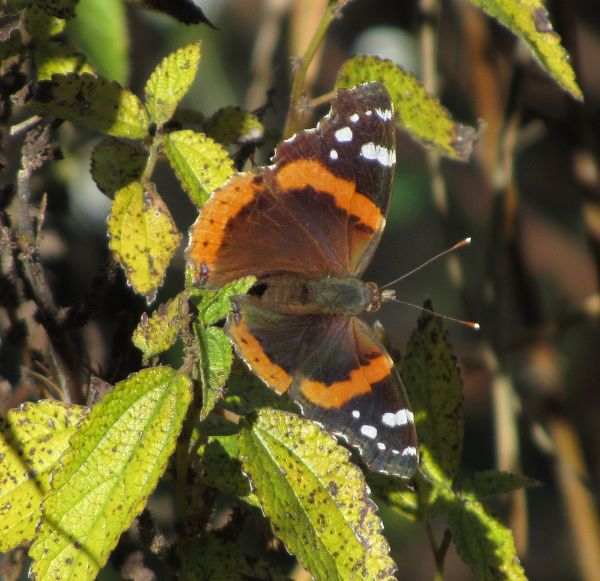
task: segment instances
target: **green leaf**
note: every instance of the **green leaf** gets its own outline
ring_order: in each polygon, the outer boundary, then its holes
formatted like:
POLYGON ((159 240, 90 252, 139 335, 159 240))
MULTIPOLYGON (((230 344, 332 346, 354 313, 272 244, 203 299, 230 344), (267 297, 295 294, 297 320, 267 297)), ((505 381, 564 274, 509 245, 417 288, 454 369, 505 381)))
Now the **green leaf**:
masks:
POLYGON ((455 546, 459 555, 472 569, 480 581, 508 580, 513 581, 526 581, 525 573, 519 561, 513 537, 511 531, 498 520, 489 514, 481 503, 473 500, 467 501, 458 501, 451 505, 448 517, 448 526, 452 534, 455 546))
POLYGON ((407 353, 402 362, 401 375, 406 386, 413 409, 417 433, 419 437, 421 458, 421 469, 433 482, 446 488, 450 488, 456 475, 462 452, 464 427, 462 382, 453 352, 439 318, 424 313, 419 320, 418 327, 413 333, 407 347, 407 353))
POLYGON ((134 139, 142 139, 148 135, 149 121, 144 107, 135 95, 115 82, 85 74, 70 74, 66 75, 54 75, 52 79, 34 83, 28 96, 28 104, 36 113, 51 115, 68 120, 84 127, 117 137, 126 137, 134 139))
POLYGON ((266 561, 254 558, 250 559, 243 552, 239 542, 230 540, 215 533, 208 533, 193 542, 188 553, 189 557, 185 563, 182 578, 188 581, 279 581, 284 581, 288 579, 281 571, 274 570, 266 561))
POLYGON ((73 35, 78 47, 88 56, 90 62, 101 75, 112 80, 125 84, 129 76, 129 43, 130 35, 128 31, 126 9, 125 3, 121 0, 81 0, 76 15, 69 23, 69 30, 73 35))
POLYGON ((36 41, 58 35, 63 31, 66 25, 65 20, 50 15, 35 4, 26 9, 23 19, 23 23, 27 31, 36 41))
POLYGON ((198 320, 207 325, 212 325, 225 318, 231 310, 231 303, 230 299, 234 296, 244 294, 255 284, 256 280, 254 276, 248 276, 236 280, 226 284, 220 290, 216 291, 201 289, 193 289, 193 299, 198 311, 198 320))
POLYGON ((193 203, 199 206, 205 202, 213 191, 224 184, 234 172, 233 163, 226 151, 222 146, 203 134, 187 130, 170 133, 164 137, 164 150, 168 160, 183 188, 188 194, 193 203))
POLYGON ((9 410, 6 420, 0 420, 0 551, 7 551, 22 543, 34 539, 36 527, 41 516, 41 502, 44 495, 49 490, 52 471, 58 466, 59 458, 69 444, 69 440, 89 411, 81 406, 70 406, 54 401, 41 401, 36 403, 27 403, 17 410, 9 410))
POLYGON ((133 334, 132 339, 133 343, 142 353, 145 361, 170 348, 175 342, 186 322, 188 310, 186 293, 181 293, 174 298, 159 306, 149 318, 146 312, 142 314, 140 321, 133 334))
POLYGON ((154 300, 157 288, 161 285, 172 256, 179 244, 181 236, 166 206, 158 194, 154 185, 150 183, 144 185, 139 182, 134 182, 116 193, 110 215, 108 219, 109 247, 125 270, 129 284, 140 294, 144 295, 149 303, 154 300))
POLYGON ((210 436, 207 443, 199 448, 199 453, 203 460, 204 477, 207 484, 222 492, 243 500, 254 506, 259 506, 258 500, 252 493, 248 478, 243 474, 241 462, 239 458, 239 438, 238 434, 210 436))
POLYGON ((528 0, 524 2, 520 0, 470 0, 473 4, 479 7, 507 27, 527 44, 544 69, 558 82, 560 86, 578 100, 582 100, 583 96, 580 88, 577 83, 574 71, 569 62, 569 55, 561 44, 560 36, 554 31, 544 4, 541 0, 528 0))
POLYGON ((205 419, 222 395, 224 386, 230 372, 233 361, 233 354, 231 344, 222 329, 215 327, 204 327, 197 323, 194 327, 201 355, 199 363, 203 368, 201 372, 203 377, 202 386, 202 393, 203 399, 200 420, 205 419))
POLYGON ((159 367, 144 370, 119 383, 93 409, 82 428, 72 438, 68 449, 61 460, 63 467, 55 472, 50 493, 43 504, 43 521, 36 540, 30 550, 30 555, 34 560, 32 570, 37 579, 53 579, 57 581, 71 579, 82 581, 94 579, 123 532, 142 509, 166 467, 168 459, 174 449, 191 397, 191 385, 187 377, 167 367, 159 367))
POLYGON ((467 495, 472 498, 481 500, 502 494, 508 493, 526 487, 539 486, 540 482, 522 475, 502 471, 492 470, 477 472, 464 479, 460 484, 460 489, 463 496, 467 495))
POLYGON ((37 80, 49 80, 55 74, 84 73, 93 73, 93 69, 86 63, 85 55, 74 50, 60 41, 51 40, 36 42, 33 48, 33 61, 35 65, 37 80))
POLYGON ((78 0, 35 0, 36 4, 49 15, 64 19, 68 19, 74 17, 78 0))
POLYGON ((375 512, 375 505, 369 498, 363 475, 358 468, 349 462, 349 453, 316 424, 293 414, 271 410, 261 410, 255 422, 240 432, 240 450, 244 472, 248 475, 263 510, 270 519, 275 533, 297 557, 302 566, 316 579, 340 580, 345 579, 394 579, 395 565, 389 555, 389 547, 381 532, 381 522, 375 512))
POLYGON ((433 146, 439 153, 463 161, 469 160, 478 134, 474 128, 463 125, 453 120, 450 114, 433 95, 428 94, 418 79, 390 61, 371 56, 357 56, 345 62, 338 75, 336 87, 351 88, 358 84, 371 81, 377 81, 384 84, 392 99, 399 123, 417 139, 427 145, 433 146))
POLYGON ((256 142, 262 139, 264 135, 264 127, 257 116, 247 111, 242 110, 238 107, 228 106, 219 110, 208 119, 205 124, 206 133, 220 143, 225 144, 242 144, 250 142, 256 142))
POLYGON ((194 79, 198 69, 201 53, 201 46, 199 41, 188 45, 165 57, 149 78, 145 87, 146 105, 152 119, 158 126, 162 125, 172 117, 180 101, 188 91, 194 79))
POLYGON ((140 179, 146 166, 147 160, 147 153, 141 148, 114 138, 105 138, 96 145, 92 151, 90 172, 92 177, 99 189, 109 197, 113 197, 115 192, 140 179))

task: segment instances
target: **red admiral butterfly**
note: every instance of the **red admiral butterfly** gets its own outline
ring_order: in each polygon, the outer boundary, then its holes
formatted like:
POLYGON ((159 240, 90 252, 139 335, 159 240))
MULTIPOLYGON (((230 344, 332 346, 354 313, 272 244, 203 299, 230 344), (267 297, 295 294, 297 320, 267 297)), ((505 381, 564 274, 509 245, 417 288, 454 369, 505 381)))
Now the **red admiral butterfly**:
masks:
POLYGON ((302 131, 280 144, 270 166, 260 168, 254 173, 236 174, 207 201, 192 229, 188 255, 209 287, 216 287, 252 273, 258 282, 248 295, 235 297, 226 329, 238 352, 254 373, 278 393, 287 392, 301 407, 305 416, 317 421, 359 449, 368 468, 406 478, 411 477, 419 464, 414 420, 403 386, 392 360, 370 326, 357 317, 362 313, 375 311, 393 292, 359 280, 380 241, 390 200, 395 162, 395 116, 391 99, 382 84, 370 83, 339 91, 327 116, 313 129, 302 131))

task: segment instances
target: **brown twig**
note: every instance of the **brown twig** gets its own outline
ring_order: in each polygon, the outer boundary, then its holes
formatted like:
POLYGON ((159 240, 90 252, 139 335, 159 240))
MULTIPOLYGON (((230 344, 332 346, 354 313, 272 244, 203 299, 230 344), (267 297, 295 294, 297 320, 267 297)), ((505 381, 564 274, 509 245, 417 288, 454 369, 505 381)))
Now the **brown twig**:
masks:
POLYGON ((67 402, 82 403, 84 398, 81 387, 79 359, 70 336, 60 324, 60 314, 47 283, 39 255, 39 231, 35 226, 31 214, 31 177, 53 154, 52 136, 56 127, 55 123, 42 123, 28 131, 22 150, 21 168, 18 172, 16 188, 18 221, 16 231, 16 241, 19 251, 16 266, 22 267, 22 271, 18 268, 26 289, 38 308, 37 318, 44 327, 49 339, 49 356, 55 367, 59 384, 67 402))

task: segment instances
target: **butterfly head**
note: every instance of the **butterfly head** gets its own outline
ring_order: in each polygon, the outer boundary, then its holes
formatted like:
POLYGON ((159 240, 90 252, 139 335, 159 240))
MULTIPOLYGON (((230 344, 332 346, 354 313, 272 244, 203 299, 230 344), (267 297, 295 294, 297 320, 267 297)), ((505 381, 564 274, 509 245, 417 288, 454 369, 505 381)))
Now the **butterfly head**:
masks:
POLYGON ((383 303, 387 301, 392 301, 396 299, 395 290, 387 288, 385 289, 379 288, 377 284, 369 281, 366 286, 370 291, 371 299, 365 310, 368 312, 374 312, 380 309, 383 303))

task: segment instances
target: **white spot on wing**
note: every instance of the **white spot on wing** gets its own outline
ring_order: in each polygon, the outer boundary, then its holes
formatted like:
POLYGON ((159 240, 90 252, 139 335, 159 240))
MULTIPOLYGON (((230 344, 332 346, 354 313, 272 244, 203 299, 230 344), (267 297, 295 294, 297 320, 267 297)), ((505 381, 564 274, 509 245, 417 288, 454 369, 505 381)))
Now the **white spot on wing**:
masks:
POLYGON ((352 141, 353 135, 352 131, 349 127, 345 126, 335 131, 335 137, 337 141, 341 143, 348 142, 352 141))
POLYGON ((417 455, 417 450, 416 448, 412 446, 407 446, 402 452, 402 456, 411 456, 416 457, 417 455))
POLYGON ((358 122, 359 118, 359 115, 356 113, 353 114, 349 117, 351 118, 349 118, 352 123, 354 123, 358 122))
POLYGON ((372 111, 371 110, 367 110, 366 112, 365 110, 365 114, 366 116, 370 116, 372 115, 372 111))
POLYGON ((371 439, 375 439, 377 436, 377 430, 374 426, 368 425, 362 425, 360 429, 361 433, 365 436, 371 439))
POLYGON ((360 413, 358 410, 353 410, 352 413, 352 417, 356 419, 359 419, 361 414, 360 413))
POLYGON ((391 428, 402 426, 406 425, 410 423, 414 423, 414 415, 410 410, 406 409, 401 409, 394 413, 388 412, 383 415, 381 420, 383 424, 391 428))
POLYGON ((338 154, 336 150, 334 149, 332 149, 329 154, 330 159, 335 160, 339 159, 338 158, 338 154))
POLYGON ((379 108, 376 108, 376 113, 381 119, 385 121, 393 119, 392 118, 392 110, 388 109, 383 110, 379 108))
POLYGON ((362 145, 361 150, 361 155, 364 159, 377 161, 381 165, 387 167, 391 167, 395 164, 396 158, 395 151, 374 143, 373 142, 369 142, 362 145))
POLYGON ((386 449, 386 445, 384 443, 380 442, 378 442, 377 445, 378 449, 383 451, 384 450, 386 449))

